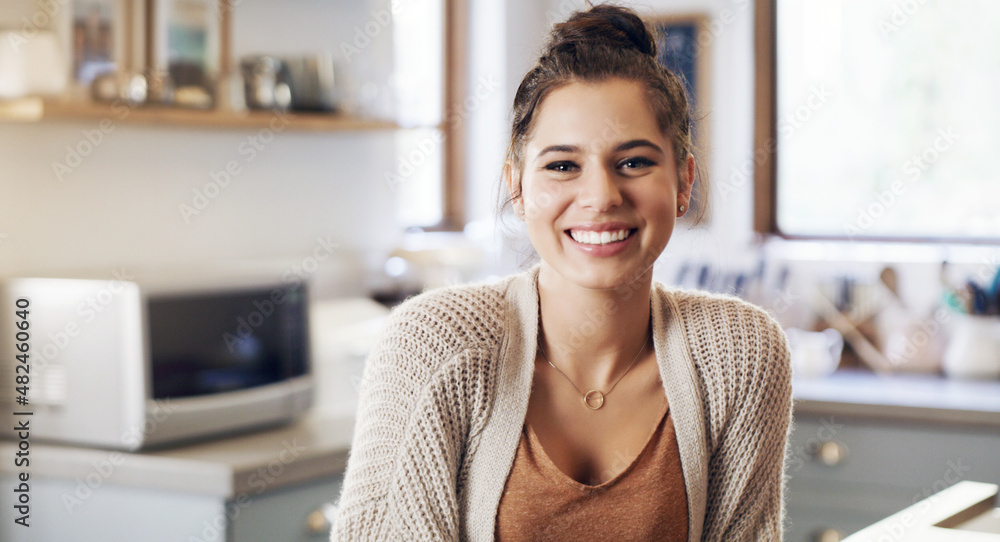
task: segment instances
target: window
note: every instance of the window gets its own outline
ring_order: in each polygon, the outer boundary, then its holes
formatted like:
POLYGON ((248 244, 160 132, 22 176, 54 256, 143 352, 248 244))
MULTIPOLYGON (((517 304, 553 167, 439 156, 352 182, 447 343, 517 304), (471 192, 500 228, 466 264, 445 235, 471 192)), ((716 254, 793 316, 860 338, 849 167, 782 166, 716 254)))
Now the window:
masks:
POLYGON ((993 158, 1000 142, 1000 3, 986 0, 771 0, 758 3, 757 26, 758 124, 756 145, 759 152, 757 218, 758 229, 800 238, 995 241, 1000 238, 1000 183, 993 158))
POLYGON ((389 166, 393 173, 388 183, 395 193, 397 223, 402 226, 429 226, 441 223, 445 217, 445 185, 443 164, 445 159, 445 138, 442 109, 444 105, 445 65, 444 0, 409 0, 394 13, 393 27, 394 87, 397 93, 398 121, 404 129, 396 133, 396 163, 389 166))

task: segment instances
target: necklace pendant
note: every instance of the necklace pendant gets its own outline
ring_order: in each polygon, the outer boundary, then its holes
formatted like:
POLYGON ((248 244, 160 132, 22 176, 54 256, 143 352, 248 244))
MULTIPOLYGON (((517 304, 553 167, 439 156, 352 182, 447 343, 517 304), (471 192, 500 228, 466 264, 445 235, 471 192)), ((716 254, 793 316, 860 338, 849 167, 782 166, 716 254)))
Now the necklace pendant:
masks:
POLYGON ((599 409, 603 406, 604 400, 604 393, 597 390, 590 390, 584 395, 583 400, 584 404, 589 408, 593 410, 599 409))

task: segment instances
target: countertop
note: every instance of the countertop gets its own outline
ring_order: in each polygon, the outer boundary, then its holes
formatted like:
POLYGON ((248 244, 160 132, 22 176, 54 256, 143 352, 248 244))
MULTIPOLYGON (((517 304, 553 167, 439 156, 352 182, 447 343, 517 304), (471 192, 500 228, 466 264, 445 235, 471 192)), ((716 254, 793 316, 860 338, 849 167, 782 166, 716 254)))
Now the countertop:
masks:
POLYGON ((1000 380, 961 380, 945 378, 939 375, 897 374, 884 376, 856 370, 842 370, 821 378, 793 378, 793 396, 796 413, 827 415, 849 415, 924 422, 936 422, 981 425, 1000 427, 1000 380))
MULTIPOLYGON (((134 453, 30 442, 31 477, 59 477, 73 479, 102 479, 114 484, 164 490, 173 490, 218 496, 229 500, 242 494, 251 495, 281 487, 342 473, 346 465, 347 454, 353 434, 354 418, 314 411, 303 418, 286 426, 188 445, 134 453)), ((0 457, 14 457, 16 443, 0 440, 0 457)), ((12 460, 0 462, 0 473, 6 474, 15 472, 12 460)))
POLYGON ((877 542, 883 540, 890 540, 903 542, 1000 542, 1000 509, 997 508, 998 485, 968 481, 960 481, 954 485, 846 538, 844 542, 877 542))

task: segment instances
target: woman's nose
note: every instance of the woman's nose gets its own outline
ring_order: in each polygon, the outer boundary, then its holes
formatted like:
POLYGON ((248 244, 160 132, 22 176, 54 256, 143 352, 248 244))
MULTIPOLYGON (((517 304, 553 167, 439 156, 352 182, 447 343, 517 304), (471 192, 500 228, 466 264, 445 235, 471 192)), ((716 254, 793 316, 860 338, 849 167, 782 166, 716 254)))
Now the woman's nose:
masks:
POLYGON ((604 211, 622 204, 623 198, 619 187, 616 183, 616 176, 613 170, 609 171, 607 167, 593 167, 583 175, 578 201, 581 206, 594 209, 598 211, 604 211))

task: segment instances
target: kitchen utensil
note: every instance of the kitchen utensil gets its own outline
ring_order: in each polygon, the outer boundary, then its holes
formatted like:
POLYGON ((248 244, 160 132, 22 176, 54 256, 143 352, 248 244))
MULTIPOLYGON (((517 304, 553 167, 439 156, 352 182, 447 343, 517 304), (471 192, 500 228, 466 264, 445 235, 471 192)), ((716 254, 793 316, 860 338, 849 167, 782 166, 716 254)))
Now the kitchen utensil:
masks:
POLYGON ((858 355, 858 357, 876 373, 885 373, 891 371, 892 365, 889 361, 855 326, 844 314, 840 312, 831 300, 825 296, 821 290, 817 288, 810 300, 813 308, 819 316, 823 318, 831 327, 840 332, 858 355))
POLYGON ((292 57, 284 59, 289 77, 288 83, 291 94, 291 109, 298 111, 334 112, 338 107, 338 101, 335 73, 335 67, 332 53, 320 54, 292 57))
POLYGON ((107 102, 119 102, 130 105, 138 105, 146 102, 148 94, 147 78, 137 72, 119 71, 103 73, 95 77, 91 85, 91 94, 94 101, 107 102))
POLYGON ((991 314, 1000 315, 1000 269, 999 267, 992 281, 988 292, 987 293, 992 306, 991 314))
POLYGON ((737 296, 746 298, 746 292, 745 285, 746 287, 747 278, 744 273, 739 273, 735 275, 734 284, 734 292, 737 296))
POLYGON ((892 295, 895 301, 901 306, 906 306, 899 294, 898 287, 898 275, 894 268, 887 266, 882 269, 880 273, 880 278, 881 282, 892 295))
POLYGON ((971 294, 972 302, 970 313, 980 315, 987 314, 987 310, 990 305, 986 291, 984 290, 972 281, 967 281, 967 288, 971 294))
POLYGON ((174 103, 174 93, 175 89, 173 80, 168 71, 152 71, 146 74, 147 88, 147 103, 152 104, 168 105, 174 103))
POLYGON ((710 270, 708 265, 703 265, 700 269, 698 276, 697 283, 697 288, 703 290, 708 288, 710 280, 710 270))
POLYGON ((689 263, 685 261, 686 262, 682 263, 675 279, 675 284, 680 287, 684 286, 684 281, 687 275, 690 268, 689 263))
POLYGON ((271 109, 286 110, 291 104, 291 90, 289 86, 290 77, 286 64, 280 59, 266 55, 257 55, 243 58, 240 65, 244 82, 245 100, 246 106, 251 109, 271 109))

